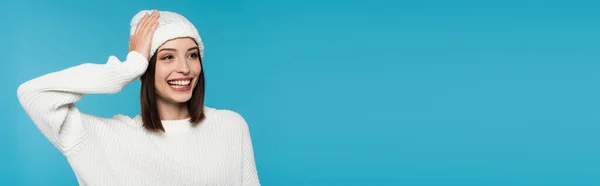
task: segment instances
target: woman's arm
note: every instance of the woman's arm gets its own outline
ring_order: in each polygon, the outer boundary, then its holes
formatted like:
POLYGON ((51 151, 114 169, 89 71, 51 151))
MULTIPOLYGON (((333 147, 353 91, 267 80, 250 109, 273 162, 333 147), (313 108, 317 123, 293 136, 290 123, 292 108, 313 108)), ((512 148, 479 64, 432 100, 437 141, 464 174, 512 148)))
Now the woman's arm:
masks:
POLYGON ((235 139, 240 139, 237 143, 241 144, 241 151, 238 152, 241 154, 241 169, 242 177, 241 175, 242 186, 261 186, 260 181, 257 172, 252 141, 249 128, 245 119, 238 113, 234 111, 226 109, 221 109, 223 110, 219 110, 218 116, 220 120, 224 124, 235 126, 236 133, 239 132, 240 138, 235 139))
POLYGON ((75 147, 86 136, 85 123, 87 115, 82 113, 73 104, 78 101, 86 94, 113 94, 119 92, 129 83, 143 74, 147 69, 152 37, 158 23, 158 14, 156 10, 150 15, 145 15, 138 25, 135 33, 131 35, 129 52, 125 61, 121 61, 114 56, 110 56, 106 64, 98 64, 86 63, 59 71, 46 74, 28 81, 19 86, 17 92, 18 99, 25 111, 47 139, 55 146, 64 153, 75 147))
POLYGON ((74 103, 78 101, 86 94, 111 94, 119 92, 125 86, 133 80, 144 73, 147 67, 147 59, 136 51, 131 51, 124 62, 119 61, 116 57, 110 56, 108 60, 105 64, 98 64, 86 63, 59 71, 50 73, 30 80, 20 85, 17 91, 18 99, 26 112, 35 124, 48 139, 53 144, 63 151, 67 151, 86 135, 82 125, 83 121, 83 114, 75 107, 74 103))
POLYGON ((243 152, 243 186, 260 186, 255 160, 253 147, 250 132, 246 123, 242 118, 243 123, 242 136, 243 140, 243 144, 242 148, 243 152))
POLYGON ((238 113, 234 111, 230 110, 222 110, 222 113, 225 114, 225 117, 228 118, 227 122, 232 122, 239 126, 241 131, 242 167, 242 186, 260 186, 260 182, 258 177, 256 164, 255 162, 254 151, 250 132, 249 127, 245 119, 238 113))

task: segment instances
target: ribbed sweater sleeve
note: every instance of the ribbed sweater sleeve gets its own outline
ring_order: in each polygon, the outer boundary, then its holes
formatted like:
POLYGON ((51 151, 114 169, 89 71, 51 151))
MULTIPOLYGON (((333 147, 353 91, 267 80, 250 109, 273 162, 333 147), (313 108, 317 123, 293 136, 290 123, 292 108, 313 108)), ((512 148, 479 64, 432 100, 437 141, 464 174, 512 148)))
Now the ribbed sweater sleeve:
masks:
POLYGON ((242 136, 243 141, 242 142, 243 156, 242 154, 243 160, 243 164, 242 168, 243 174, 243 178, 242 182, 244 186, 260 186, 259 178, 258 178, 256 165, 255 160, 253 147, 251 137, 248 126, 244 123, 246 122, 244 121, 242 136))
POLYGON ((148 63, 147 59, 138 52, 133 51, 127 54, 126 61, 121 61, 114 56, 110 56, 107 62, 103 64, 85 63, 72 67, 40 76, 25 82, 18 87, 17 92, 17 96, 21 105, 33 122, 47 139, 55 146, 64 153, 76 146, 80 141, 86 137, 86 133, 83 121, 86 115, 82 113, 75 107, 74 103, 80 100, 85 94, 112 94, 120 92, 125 86, 140 76, 145 72, 148 63))
POLYGON ((241 134, 242 138, 241 142, 242 152, 242 186, 259 186, 261 185, 258 177, 252 140, 250 131, 247 122, 239 113, 229 110, 225 110, 227 116, 228 122, 234 123, 238 124, 241 129, 241 134))

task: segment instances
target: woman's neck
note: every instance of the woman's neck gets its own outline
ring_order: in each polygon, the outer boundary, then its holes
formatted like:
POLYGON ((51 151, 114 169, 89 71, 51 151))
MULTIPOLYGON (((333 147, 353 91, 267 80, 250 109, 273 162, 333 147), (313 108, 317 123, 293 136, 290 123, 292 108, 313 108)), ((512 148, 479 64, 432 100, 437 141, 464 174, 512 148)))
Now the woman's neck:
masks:
POLYGON ((158 99, 157 102, 159 116, 160 116, 161 120, 175 120, 186 119, 190 117, 186 103, 174 103, 166 101, 167 100, 158 99))

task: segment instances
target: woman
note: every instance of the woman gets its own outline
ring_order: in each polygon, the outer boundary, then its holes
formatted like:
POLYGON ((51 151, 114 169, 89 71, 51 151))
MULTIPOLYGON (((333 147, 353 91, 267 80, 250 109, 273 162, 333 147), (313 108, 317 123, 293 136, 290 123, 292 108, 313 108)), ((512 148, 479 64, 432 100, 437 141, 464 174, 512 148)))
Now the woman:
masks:
POLYGON ((153 10, 144 10, 135 15, 132 20, 129 52, 124 62, 111 55, 105 64, 95 64, 87 63, 44 75, 25 82, 18 89, 18 98, 24 109, 47 139, 68 159, 80 185, 233 185, 256 186, 260 185, 257 174, 249 129, 243 117, 234 111, 212 108, 204 106, 204 76, 202 67, 203 45, 196 28, 185 18, 177 13, 153 10), (125 85, 139 78, 142 82, 141 93, 141 114, 132 118, 119 114, 108 119, 88 114, 77 109, 74 104, 87 94, 117 94, 125 85))

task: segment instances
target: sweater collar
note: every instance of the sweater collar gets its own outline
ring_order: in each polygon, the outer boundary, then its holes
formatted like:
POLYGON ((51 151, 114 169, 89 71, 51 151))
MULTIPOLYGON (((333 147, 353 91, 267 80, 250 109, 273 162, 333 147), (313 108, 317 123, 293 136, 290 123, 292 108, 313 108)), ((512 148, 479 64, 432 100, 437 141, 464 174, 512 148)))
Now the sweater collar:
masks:
POLYGON ((193 127, 190 122, 189 123, 190 118, 185 118, 187 119, 169 120, 161 120, 161 122, 165 131, 166 134, 178 134, 182 133, 189 132, 192 128, 193 127))
MULTIPOLYGON (((170 134, 177 134, 184 133, 188 131, 192 130, 193 126, 192 125, 189 121, 190 118, 184 118, 186 119, 170 120, 161 120, 162 125, 163 123, 163 128, 165 129, 165 133, 170 134)), ((204 106, 204 111, 206 116, 208 117, 210 116, 212 112, 218 110, 212 107, 204 106)), ((135 117, 134 118, 135 124, 136 122, 139 126, 143 126, 143 121, 141 115, 142 114, 140 114, 135 117)))

